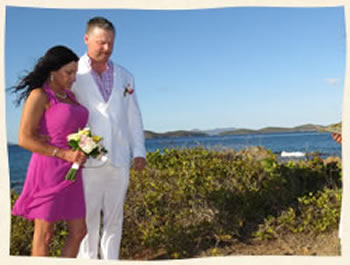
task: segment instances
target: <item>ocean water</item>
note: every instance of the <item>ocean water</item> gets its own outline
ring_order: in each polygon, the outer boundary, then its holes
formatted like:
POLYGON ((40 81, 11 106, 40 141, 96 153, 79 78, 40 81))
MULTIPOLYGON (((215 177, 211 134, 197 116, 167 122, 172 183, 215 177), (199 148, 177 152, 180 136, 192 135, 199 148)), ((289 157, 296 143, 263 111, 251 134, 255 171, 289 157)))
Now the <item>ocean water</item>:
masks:
MULTIPOLYGON (((211 149, 219 150, 231 148, 237 151, 250 146, 262 146, 270 150, 277 155, 287 155, 289 159, 303 159, 306 153, 318 152, 321 157, 336 156, 341 157, 341 146, 334 141, 329 133, 311 132, 299 132, 297 133, 277 133, 255 134, 241 135, 219 136, 187 137, 150 139, 146 139, 146 151, 152 152, 158 149, 162 151, 165 148, 190 148, 200 146, 211 149)), ((17 192, 21 191, 24 181, 28 164, 31 156, 30 152, 16 145, 8 145, 9 154, 8 157, 9 158, 10 178, 11 188, 17 192)))

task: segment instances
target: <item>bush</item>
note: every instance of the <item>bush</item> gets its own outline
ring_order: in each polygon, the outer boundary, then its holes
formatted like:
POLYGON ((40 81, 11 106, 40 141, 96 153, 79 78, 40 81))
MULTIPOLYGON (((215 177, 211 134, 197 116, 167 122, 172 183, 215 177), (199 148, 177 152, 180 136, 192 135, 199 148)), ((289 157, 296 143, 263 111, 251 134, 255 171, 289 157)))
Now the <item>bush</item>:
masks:
MULTIPOLYGON (((214 249, 231 244, 238 240, 244 241, 253 238, 275 238, 287 231, 321 233, 335 227, 339 219, 341 191, 341 165, 339 160, 329 160, 325 161, 313 156, 304 161, 295 161, 283 162, 278 160, 274 154, 263 148, 257 147, 237 152, 233 150, 219 151, 209 150, 199 147, 191 149, 168 149, 147 153, 147 169, 141 172, 130 171, 130 183, 124 210, 124 225, 121 252, 121 259, 132 259, 191 258, 208 249, 214 249)), ((32 224, 19 217, 12 217, 11 248, 11 255, 29 255, 33 228, 32 224)), ((58 257, 67 233, 64 223, 59 223, 53 241, 51 255, 58 257)), ((12 204, 17 196, 12 193, 12 204)))
MULTIPOLYGON (((30 255, 31 251, 33 228, 34 230, 33 223, 21 217, 15 216, 11 216, 11 227, 10 250, 10 255, 30 255)), ((18 197, 18 196, 12 189, 11 194, 11 205, 13 206, 18 197)))
MULTIPOLYGON (((130 184, 125 209, 124 230, 121 253, 123 258, 130 258, 134 257, 143 258, 143 253, 147 253, 148 257, 177 258, 187 258, 192 257, 206 249, 232 244, 236 240, 245 240, 257 236, 256 232, 269 216, 277 217, 289 209, 296 209, 299 204, 299 200, 310 193, 318 192, 327 187, 331 189, 338 189, 341 185, 341 166, 339 161, 326 162, 318 157, 310 157, 305 161, 291 161, 284 163, 278 161, 274 154, 263 149, 236 152, 232 150, 226 151, 214 151, 201 148, 157 151, 147 154, 148 168, 144 172, 137 174, 132 171, 130 184)), ((328 214, 323 211, 317 213, 318 209, 309 208, 308 215, 301 215, 297 211, 298 218, 304 219, 311 215, 318 218, 323 225, 329 227, 324 222, 329 222, 321 214, 328 214)), ((335 205, 331 204, 326 206, 339 214, 340 209, 335 205)))
POLYGON ((315 194, 311 193, 302 197, 298 198, 298 204, 296 208, 290 208, 277 217, 270 216, 266 219, 264 224, 259 226, 259 230, 254 233, 256 237, 264 239, 274 239, 291 232, 298 233, 315 234, 325 232, 337 228, 340 216, 341 196, 341 189, 334 190, 327 188, 323 190, 319 191, 315 194))

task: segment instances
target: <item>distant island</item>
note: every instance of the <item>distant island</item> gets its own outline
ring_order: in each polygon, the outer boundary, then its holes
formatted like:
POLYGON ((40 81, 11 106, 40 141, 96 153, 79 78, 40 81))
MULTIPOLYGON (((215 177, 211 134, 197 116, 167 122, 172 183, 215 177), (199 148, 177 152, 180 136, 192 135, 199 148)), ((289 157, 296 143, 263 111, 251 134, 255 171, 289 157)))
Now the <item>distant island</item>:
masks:
POLYGON ((267 127, 260 129, 256 130, 248 129, 238 129, 230 131, 226 131, 219 134, 220 136, 227 135, 248 134, 253 134, 251 133, 257 134, 266 133, 270 133, 291 132, 307 132, 318 131, 322 131, 322 128, 326 128, 328 126, 323 126, 310 124, 307 124, 303 125, 289 128, 287 127, 267 127))
MULTIPOLYGON (((214 135, 219 136, 234 135, 257 134, 270 133, 293 132, 325 132, 330 127, 334 126, 336 124, 326 125, 328 126, 309 124, 302 125, 288 128, 289 127, 266 127, 261 129, 253 130, 255 129, 236 128, 238 129, 232 128, 225 128, 206 130, 197 130, 199 129, 192 130, 178 130, 161 133, 148 130, 144 131, 146 139, 169 138, 184 137, 189 137, 212 136, 214 135)), ((10 143, 9 141, 8 145, 17 145, 14 143, 10 143)))
POLYGON ((238 129, 231 128, 225 129, 219 129, 203 131, 199 130, 191 130, 187 131, 185 130, 171 131, 163 133, 157 133, 152 131, 146 130, 145 133, 145 138, 148 139, 160 138, 181 137, 186 137, 209 136, 215 135, 220 136, 233 135, 256 134, 270 133, 293 132, 324 132, 329 127, 333 125, 333 124, 327 126, 310 124, 307 124, 294 127, 267 127, 260 129, 256 130, 252 129, 236 128, 238 129), (218 132, 214 134, 213 131, 218 132))
POLYGON ((164 133, 158 133, 147 130, 145 130, 145 138, 148 139, 160 138, 177 137, 193 137, 204 136, 208 136, 208 134, 203 132, 195 131, 190 131, 182 130, 172 131, 164 133))

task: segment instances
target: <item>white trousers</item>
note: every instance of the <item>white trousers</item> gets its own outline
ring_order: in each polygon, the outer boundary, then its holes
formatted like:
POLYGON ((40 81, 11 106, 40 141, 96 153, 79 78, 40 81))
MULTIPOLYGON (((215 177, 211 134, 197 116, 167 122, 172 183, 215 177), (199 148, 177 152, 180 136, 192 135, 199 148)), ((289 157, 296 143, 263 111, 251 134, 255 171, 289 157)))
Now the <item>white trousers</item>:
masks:
POLYGON ((129 182, 129 168, 117 168, 112 166, 108 161, 104 166, 96 168, 83 168, 83 178, 86 207, 86 212, 87 234, 81 243, 78 258, 98 259, 100 232, 101 210, 103 213, 103 227, 100 245, 100 252, 101 258, 106 260, 119 259, 119 254, 122 231, 123 217, 123 206, 129 182))

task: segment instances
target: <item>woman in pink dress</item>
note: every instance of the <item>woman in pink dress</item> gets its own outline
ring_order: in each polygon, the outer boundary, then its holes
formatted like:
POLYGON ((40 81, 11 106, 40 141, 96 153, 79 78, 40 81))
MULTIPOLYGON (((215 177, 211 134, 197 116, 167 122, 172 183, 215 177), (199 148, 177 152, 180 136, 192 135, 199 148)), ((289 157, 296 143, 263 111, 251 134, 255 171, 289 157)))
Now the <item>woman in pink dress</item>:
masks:
POLYGON ((78 171, 76 181, 66 180, 65 176, 74 161, 83 166, 86 160, 84 153, 71 150, 67 144, 67 135, 77 132, 79 128, 84 128, 87 122, 88 116, 88 110, 78 103, 70 89, 76 75, 78 58, 76 54, 64 46, 55 46, 47 51, 45 55, 40 59, 32 71, 19 81, 18 85, 12 88, 13 92, 18 93, 17 103, 25 102, 20 123, 18 145, 33 152, 28 168, 23 189, 11 213, 34 221, 34 232, 32 246, 32 256, 47 256, 49 252, 49 246, 54 230, 54 224, 58 221, 66 221, 69 233, 62 253, 63 257, 76 257, 80 243, 86 233, 85 214, 85 204, 81 174, 81 170, 78 171))

